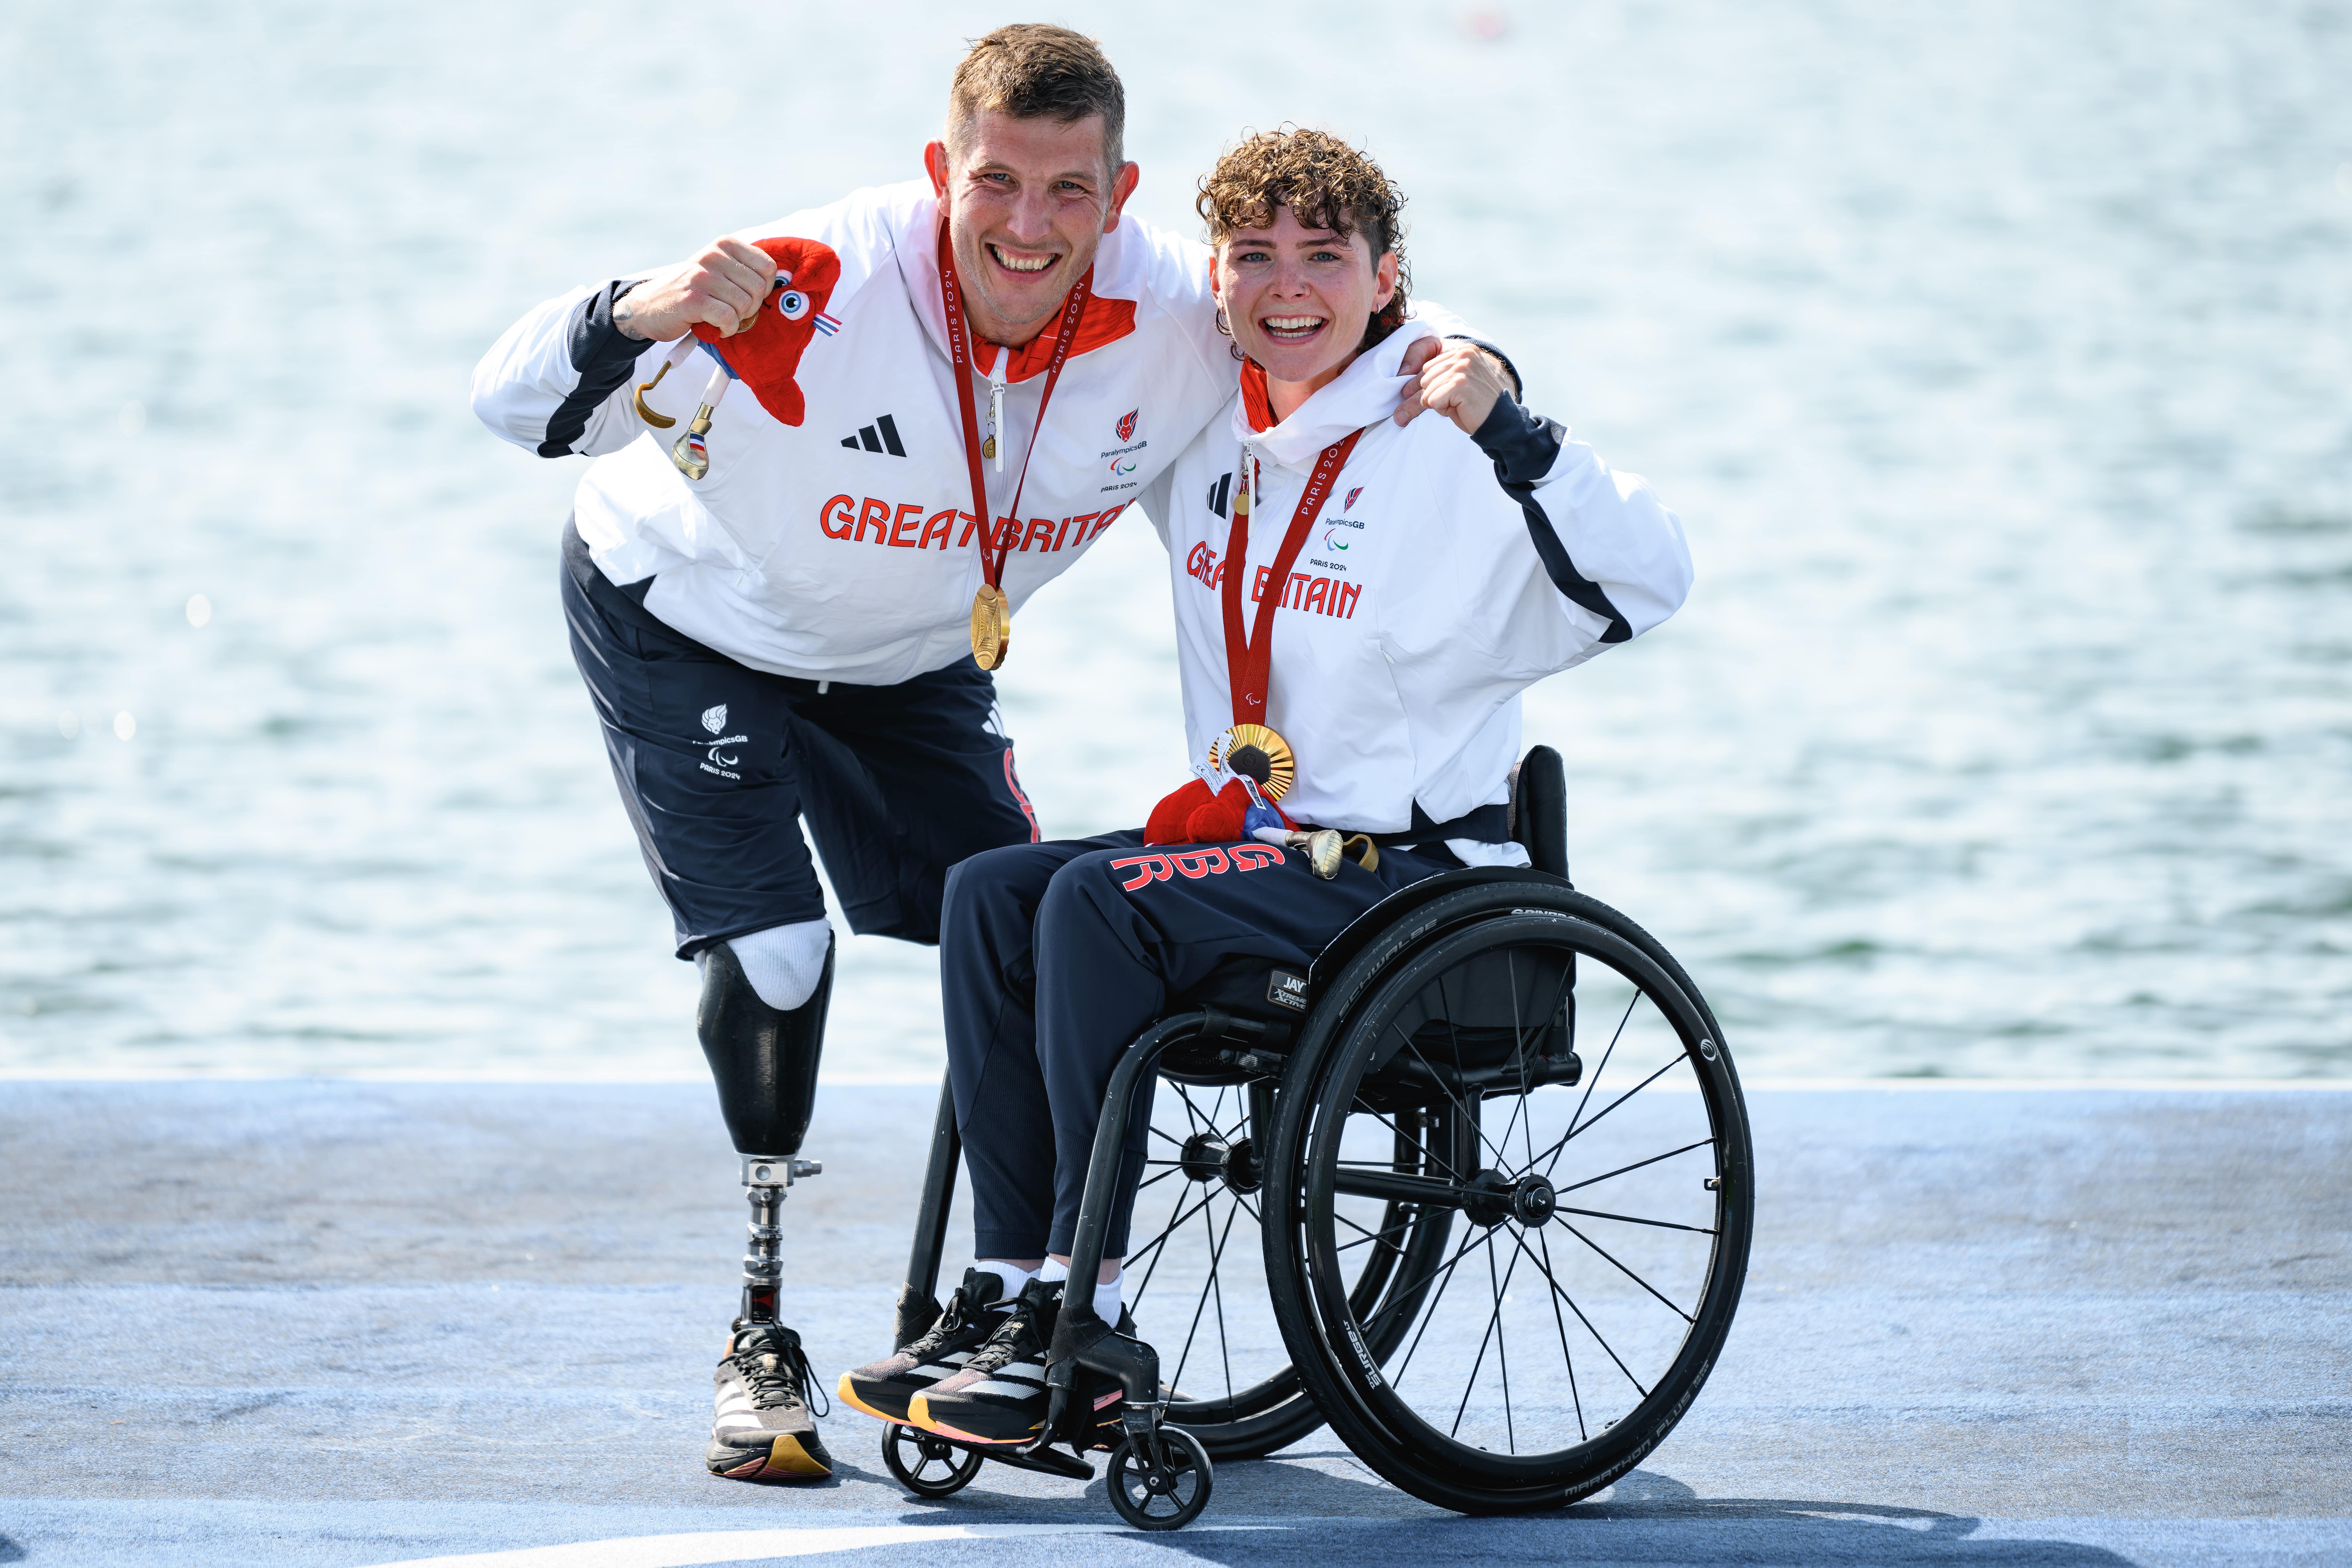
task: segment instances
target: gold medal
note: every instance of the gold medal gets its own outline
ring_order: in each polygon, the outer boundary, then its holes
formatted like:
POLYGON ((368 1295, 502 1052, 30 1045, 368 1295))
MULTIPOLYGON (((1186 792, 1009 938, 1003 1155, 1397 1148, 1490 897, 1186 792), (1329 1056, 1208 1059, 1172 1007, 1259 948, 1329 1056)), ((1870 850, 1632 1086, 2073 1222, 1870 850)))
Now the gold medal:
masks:
MULTIPOLYGON (((943 210, 940 218, 938 255, 940 270, 940 298, 947 322, 950 355, 961 387, 959 405, 972 506, 970 515, 977 521, 992 515, 981 466, 983 456, 997 458, 1000 472, 1003 467, 995 433, 1001 418, 1002 374, 992 375, 990 436, 983 447, 970 387, 975 363, 952 259, 948 218, 943 210)), ((1028 460, 1026 455, 1010 503, 1000 521, 1005 528, 1002 537, 980 541, 980 560, 984 582, 973 599, 969 637, 977 666, 987 671, 1001 668, 1009 648, 1011 612, 1008 598, 1000 585, 1006 556, 1014 542, 1028 460)), ((1066 296, 1039 404, 1036 428, 1041 430, 1053 395, 1086 311, 1093 275, 1091 267, 1066 296)))
POLYGON ((975 660, 981 669, 993 670, 1001 667, 1009 649, 1010 615, 1008 599, 1000 587, 984 584, 975 595, 971 615, 970 627, 971 642, 975 660))
POLYGON ((1266 777, 1255 780, 1268 801, 1278 802, 1289 790, 1296 777, 1296 760, 1290 746, 1277 732, 1264 725, 1246 723, 1231 726, 1212 742, 1207 759, 1212 767, 1231 772, 1228 759, 1243 748, 1255 748, 1266 758, 1266 777))

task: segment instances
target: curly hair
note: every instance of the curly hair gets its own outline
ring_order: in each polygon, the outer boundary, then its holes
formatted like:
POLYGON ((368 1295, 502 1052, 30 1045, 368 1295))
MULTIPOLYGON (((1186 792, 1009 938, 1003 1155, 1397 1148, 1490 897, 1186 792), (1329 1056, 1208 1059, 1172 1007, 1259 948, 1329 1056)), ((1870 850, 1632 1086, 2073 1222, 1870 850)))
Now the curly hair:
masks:
POLYGON ((1398 257, 1396 289, 1389 302, 1373 315, 1360 349, 1369 349, 1394 331, 1405 320, 1411 273, 1403 250, 1402 195, 1367 154, 1325 132, 1288 125, 1272 132, 1245 135, 1200 180, 1196 208, 1207 226, 1209 243, 1217 247, 1237 230, 1272 226, 1278 207, 1288 205, 1302 226, 1332 230, 1346 237, 1362 232, 1375 258, 1392 250, 1398 257))

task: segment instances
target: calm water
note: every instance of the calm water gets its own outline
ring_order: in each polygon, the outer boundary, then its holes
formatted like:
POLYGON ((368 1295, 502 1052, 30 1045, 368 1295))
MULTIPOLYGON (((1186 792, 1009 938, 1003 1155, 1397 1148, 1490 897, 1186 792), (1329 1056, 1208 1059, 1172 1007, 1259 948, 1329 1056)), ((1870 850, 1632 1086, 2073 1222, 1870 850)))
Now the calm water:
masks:
MULTIPOLYGON (((1529 730, 1570 757, 1579 883, 1651 925, 1696 973, 1751 1074, 2302 1075, 2352 1073, 2352 9, 2343 5, 1757 5, 1506 6, 1496 28, 1441 6, 1299 6, 1267 37, 1259 7, 1071 7, 1127 71, 1144 215, 1188 226, 1190 182, 1237 128, 1297 119, 1365 138, 1411 194, 1419 284, 1516 349, 1538 404, 1656 483, 1689 524, 1700 587, 1675 623, 1533 695, 1529 730)), ((464 405, 470 363, 512 316, 560 288, 682 255, 718 231, 913 170, 960 42, 1003 17, 963 5, 708 6, 682 14, 580 5, 173 7, 15 0, 0 16, 0 1071, 698 1075, 692 992, 617 804, 556 614, 554 542, 577 472, 495 443, 464 405)), ((1130 823, 1183 775, 1162 563, 1139 519, 1028 612, 1004 690, 1025 778, 1052 833, 1130 823)), ((940 1061, 932 955, 867 939, 847 945, 830 1065, 843 1074, 925 1073, 940 1061)))

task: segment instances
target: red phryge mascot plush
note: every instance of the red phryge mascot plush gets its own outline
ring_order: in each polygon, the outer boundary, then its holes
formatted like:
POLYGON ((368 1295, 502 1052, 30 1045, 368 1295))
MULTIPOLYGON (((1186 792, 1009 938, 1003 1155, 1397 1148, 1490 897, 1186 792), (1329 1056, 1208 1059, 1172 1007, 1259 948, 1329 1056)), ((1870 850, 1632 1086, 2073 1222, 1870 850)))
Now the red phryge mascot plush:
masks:
POLYGON ((1260 827, 1275 827, 1287 832, 1295 826, 1262 791, 1271 771, 1265 754, 1254 745, 1236 747, 1226 763, 1233 774, 1221 791, 1213 793, 1206 782, 1197 777, 1160 802, 1150 815, 1145 832, 1146 845, 1235 842, 1257 837, 1260 827))
POLYGON ((800 426, 805 416, 805 399, 794 378, 803 353, 820 331, 828 334, 838 326, 824 310, 841 275, 837 253, 819 240, 780 236, 752 242, 777 263, 777 281, 757 311, 751 327, 728 336, 708 323, 697 323, 692 330, 753 393, 769 414, 786 426, 800 426))

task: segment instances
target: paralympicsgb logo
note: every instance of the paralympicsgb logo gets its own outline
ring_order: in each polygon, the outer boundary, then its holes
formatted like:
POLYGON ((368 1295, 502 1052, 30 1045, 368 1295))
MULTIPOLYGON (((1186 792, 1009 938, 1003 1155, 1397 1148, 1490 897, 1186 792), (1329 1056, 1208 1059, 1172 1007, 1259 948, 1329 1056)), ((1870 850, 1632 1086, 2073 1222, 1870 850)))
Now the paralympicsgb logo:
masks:
POLYGON ((1116 426, 1117 439, 1122 442, 1129 441, 1134 435, 1140 408, 1129 411, 1118 421, 1116 426))
POLYGON ((706 758, 699 765, 700 770, 729 780, 740 782, 741 774, 734 771, 740 763, 740 756, 725 748, 746 743, 750 738, 747 734, 725 734, 729 708, 723 703, 703 710, 699 720, 711 739, 706 745, 706 758))

